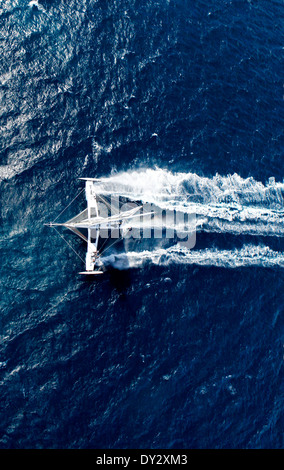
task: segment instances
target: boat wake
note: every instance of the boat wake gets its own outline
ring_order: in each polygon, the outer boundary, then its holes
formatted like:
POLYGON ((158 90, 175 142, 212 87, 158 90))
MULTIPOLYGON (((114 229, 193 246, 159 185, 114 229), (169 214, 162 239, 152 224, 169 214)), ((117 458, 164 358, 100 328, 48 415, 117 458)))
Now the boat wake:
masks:
POLYGON ((227 176, 217 175, 211 178, 199 176, 193 173, 174 173, 161 169, 146 169, 146 170, 118 173, 106 178, 101 179, 95 184, 96 192, 107 195, 117 195, 147 204, 151 204, 163 210, 173 210, 188 214, 195 214, 197 223, 197 231, 224 233, 284 237, 284 183, 276 182, 272 177, 266 185, 251 178, 245 179, 236 174, 227 176))
POLYGON ((225 250, 221 250, 213 248, 200 250, 189 250, 185 247, 176 245, 168 248, 161 248, 151 251, 145 250, 141 252, 129 252, 109 255, 102 258, 104 265, 113 267, 120 270, 131 268, 139 268, 151 263, 156 265, 167 266, 175 264, 224 267, 225 268, 252 267, 260 267, 273 268, 277 267, 284 268, 284 254, 272 250, 266 246, 245 245, 241 249, 225 250))
POLYGON ((133 201, 140 201, 144 204, 152 204, 162 210, 177 211, 186 214, 195 214, 195 232, 203 232, 207 234, 222 234, 226 233, 237 236, 245 235, 252 236, 252 243, 246 243, 241 247, 229 249, 210 247, 199 249, 195 248, 191 250, 179 243, 169 247, 161 246, 150 249, 142 249, 129 243, 127 253, 117 253, 103 256, 103 262, 119 269, 142 266, 148 263, 163 265, 178 264, 213 266, 232 268, 245 266, 284 267, 284 254, 256 241, 256 237, 284 237, 284 183, 277 182, 272 178, 265 184, 250 178, 245 179, 236 174, 227 176, 202 177, 192 173, 174 173, 158 168, 118 173, 96 181, 95 186, 96 192, 106 195, 118 195, 133 201))

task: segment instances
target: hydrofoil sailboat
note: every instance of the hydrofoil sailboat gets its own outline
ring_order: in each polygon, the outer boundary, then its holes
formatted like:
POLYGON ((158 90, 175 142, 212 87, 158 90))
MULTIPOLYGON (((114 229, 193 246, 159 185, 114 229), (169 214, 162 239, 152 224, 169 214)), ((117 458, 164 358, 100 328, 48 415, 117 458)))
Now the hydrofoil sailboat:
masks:
POLYGON ((104 266, 99 251, 98 246, 100 234, 104 231, 104 235, 108 230, 119 230, 123 222, 134 217, 141 217, 142 213, 138 214, 142 209, 142 205, 137 205, 129 210, 118 211, 114 214, 105 216, 100 213, 99 202, 111 209, 113 209, 105 198, 95 192, 95 182, 101 180, 94 178, 79 178, 85 181, 85 191, 87 204, 87 208, 74 217, 64 223, 59 223, 51 222, 45 225, 56 228, 58 226, 66 227, 81 238, 87 243, 87 247, 85 263, 85 271, 81 271, 80 274, 93 275, 101 275, 104 271, 104 266))

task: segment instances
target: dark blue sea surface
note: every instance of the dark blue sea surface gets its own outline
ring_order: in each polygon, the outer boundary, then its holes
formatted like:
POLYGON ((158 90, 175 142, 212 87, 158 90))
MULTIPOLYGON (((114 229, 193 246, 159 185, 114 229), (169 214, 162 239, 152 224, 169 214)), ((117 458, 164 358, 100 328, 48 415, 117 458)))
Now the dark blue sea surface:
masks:
MULTIPOLYGON (((0 448, 158 448, 169 449, 218 448, 283 448, 284 244, 283 126, 284 122, 283 81, 284 4, 281 0, 40 0, 2 0, 0 7, 0 159, 1 236, 0 397, 0 448), (80 259, 45 222, 55 219, 84 187, 78 177, 98 177, 116 175, 120 186, 155 199, 160 190, 195 202, 207 221, 197 233, 196 244, 190 256, 166 251, 154 255, 145 245, 130 269, 111 268, 98 279, 86 279, 78 274, 84 266, 80 259)), ((84 260, 86 246, 78 237, 63 230, 61 234, 84 260)), ((82 193, 67 210, 71 217, 87 205, 82 193)))

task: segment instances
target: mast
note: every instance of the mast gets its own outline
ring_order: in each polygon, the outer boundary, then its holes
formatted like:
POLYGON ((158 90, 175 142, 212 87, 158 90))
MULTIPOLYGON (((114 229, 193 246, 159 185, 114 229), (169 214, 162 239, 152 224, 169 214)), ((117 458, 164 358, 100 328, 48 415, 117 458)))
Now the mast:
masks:
POLYGON ((87 230, 88 230, 87 248, 86 259, 86 271, 93 271, 94 269, 96 259, 98 255, 98 251, 99 229, 97 228, 95 229, 91 227, 91 221, 94 211, 95 213, 95 217, 99 218, 99 213, 96 194, 92 191, 93 187, 93 180, 86 180, 85 187, 86 194, 87 206, 88 221, 90 225, 87 230), (92 231, 95 231, 95 243, 92 242, 92 231))

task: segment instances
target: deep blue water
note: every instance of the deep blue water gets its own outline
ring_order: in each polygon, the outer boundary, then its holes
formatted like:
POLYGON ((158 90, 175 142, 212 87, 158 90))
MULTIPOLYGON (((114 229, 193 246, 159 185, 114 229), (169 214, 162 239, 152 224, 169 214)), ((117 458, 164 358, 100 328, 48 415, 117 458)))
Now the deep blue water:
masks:
MULTIPOLYGON (((26 0, 5 0, 0 4, 1 197, 0 448, 283 448, 283 439, 283 209, 283 50, 284 6, 281 0, 96 0, 43 0, 36 5, 26 0), (107 176, 112 172, 130 174, 158 167, 171 176, 180 173, 200 177, 198 201, 208 209, 221 189, 221 209, 236 201, 242 206, 231 232, 219 213, 206 231, 197 232, 197 262, 151 262, 151 256, 137 268, 121 270, 111 269, 98 280, 86 280, 77 274, 83 267, 73 251, 43 223, 54 219, 83 187, 78 176, 107 176), (253 235, 247 230, 245 208, 260 208, 262 214, 255 222, 253 235), (244 245, 254 254, 256 263, 244 261, 244 245), (205 264, 203 254, 207 247, 211 251, 205 264), (240 178, 228 184, 227 174, 240 178), (268 264, 265 246, 272 250, 268 264)), ((84 257, 85 245, 72 234, 64 234, 69 243, 84 257)), ((83 196, 75 201, 69 213, 74 215, 86 205, 83 196)), ((187 196, 192 191, 188 175, 187 196)))

